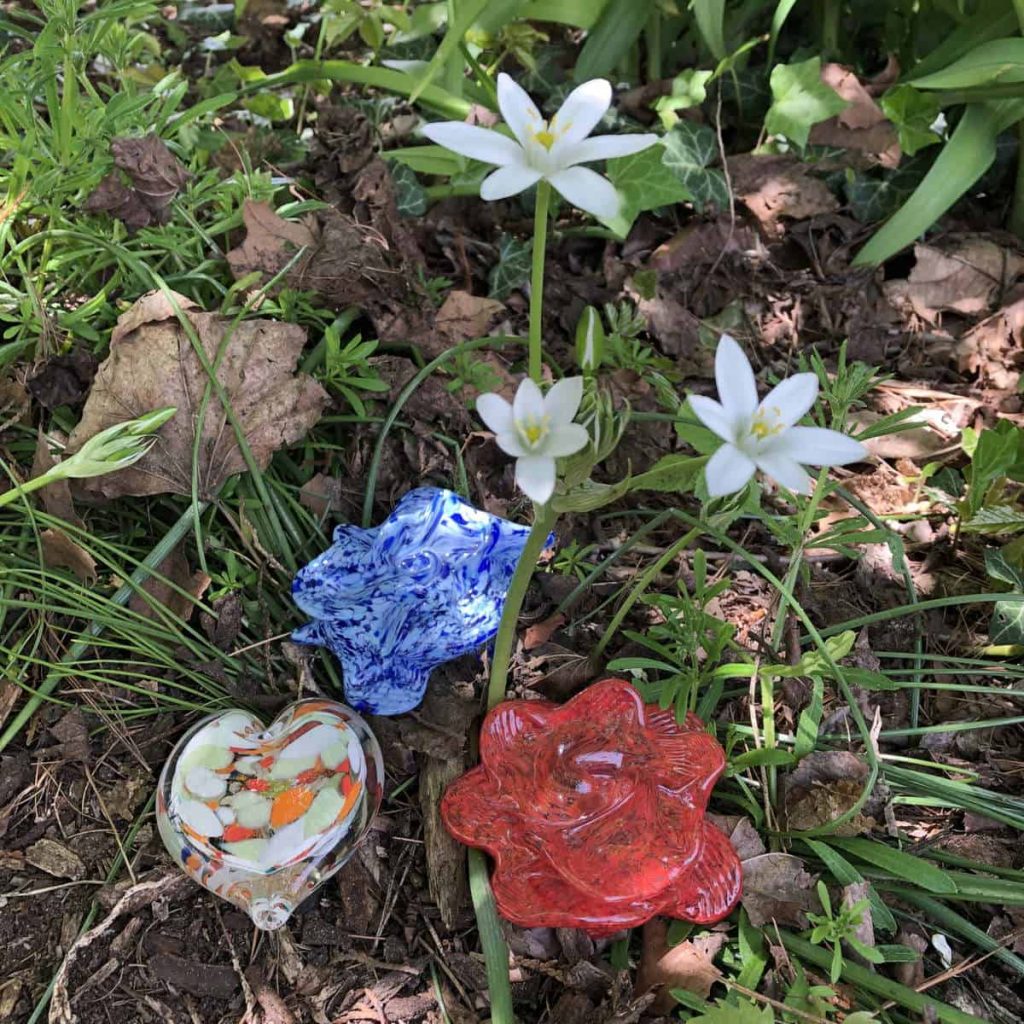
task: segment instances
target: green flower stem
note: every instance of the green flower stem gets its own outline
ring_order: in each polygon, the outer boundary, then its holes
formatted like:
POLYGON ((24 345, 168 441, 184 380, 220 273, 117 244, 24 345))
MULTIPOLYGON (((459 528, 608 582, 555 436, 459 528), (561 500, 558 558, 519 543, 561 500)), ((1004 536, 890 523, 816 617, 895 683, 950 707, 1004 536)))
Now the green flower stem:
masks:
MULTIPOLYGON (((59 663, 50 670, 38 688, 31 692, 24 705, 0 736, 0 751, 6 748, 30 719, 42 703, 67 675, 76 661, 88 651, 91 641, 105 630, 104 623, 94 620, 88 626, 83 637, 73 643, 59 663)), ((120 587, 110 600, 113 604, 124 606, 189 531, 193 522, 193 509, 190 505, 134 571, 127 582, 120 587)), ((207 503, 200 501, 200 511, 204 510, 207 503)))
POLYGON ((550 502, 535 509, 535 520, 509 586, 501 619, 496 637, 489 681, 487 707, 492 708, 504 698, 519 613, 539 557, 545 546, 548 537, 557 519, 557 515, 550 502))
MULTIPOLYGON (((0 495, 0 508, 34 491, 63 478, 62 474, 58 471, 60 467, 55 467, 40 476, 13 487, 9 490, 0 495)), ((0 468, 6 470, 6 466, 0 461, 0 468)))
POLYGON ((606 628, 592 655, 594 659, 600 657, 635 603, 640 598, 660 572, 672 561, 701 533, 700 529, 694 527, 672 545, 640 575, 629 594, 625 598, 606 628))
POLYGON ((550 203, 550 186, 546 179, 541 179, 537 186, 535 210, 529 321, 529 372, 532 379, 539 384, 541 380, 542 370, 542 321, 544 270, 549 207, 550 203))

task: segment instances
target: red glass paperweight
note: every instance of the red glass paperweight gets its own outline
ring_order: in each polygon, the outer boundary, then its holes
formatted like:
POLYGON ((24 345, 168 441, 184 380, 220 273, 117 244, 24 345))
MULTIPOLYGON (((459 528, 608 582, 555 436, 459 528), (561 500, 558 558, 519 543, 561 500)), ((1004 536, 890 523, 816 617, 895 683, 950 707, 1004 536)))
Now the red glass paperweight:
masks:
POLYGON ((448 830, 464 844, 486 850, 496 861, 491 884, 500 914, 524 927, 577 927, 597 937, 639 925, 658 913, 707 925, 731 912, 741 896, 741 864, 727 838, 703 817, 711 791, 725 767, 724 752, 693 713, 680 725, 672 711, 645 704, 637 691, 623 679, 608 679, 593 685, 563 705, 542 701, 506 701, 485 717, 480 740, 481 764, 454 782, 444 795, 440 812, 448 830))

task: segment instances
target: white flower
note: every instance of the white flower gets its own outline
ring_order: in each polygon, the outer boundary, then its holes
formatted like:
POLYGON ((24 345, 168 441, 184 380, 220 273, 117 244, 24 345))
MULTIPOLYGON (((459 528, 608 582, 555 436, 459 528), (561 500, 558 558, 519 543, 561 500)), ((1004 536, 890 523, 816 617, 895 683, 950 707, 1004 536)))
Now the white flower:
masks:
POLYGON ((516 457, 516 483, 537 504, 544 504, 553 494, 556 477, 556 458, 573 454, 588 444, 589 436, 584 427, 573 422, 583 396, 583 379, 579 377, 560 379, 544 396, 532 378, 523 379, 511 404, 498 394, 486 393, 477 398, 477 411, 484 422, 495 434, 498 445, 505 452, 516 457))
POLYGON ((422 131, 430 140, 461 155, 499 166, 481 184, 481 198, 493 201, 515 195, 544 178, 571 204, 602 219, 610 219, 618 213, 621 197, 609 180, 579 164, 637 153, 658 142, 656 134, 609 135, 587 138, 611 105, 612 88, 604 79, 590 80, 572 91, 556 114, 546 121, 527 93, 504 72, 497 80, 498 106, 515 139, 498 132, 460 122, 428 123, 422 131))
POLYGON ((738 343, 728 335, 722 335, 716 352, 715 373, 720 401, 698 396, 690 396, 691 407, 701 421, 725 442, 710 458, 705 471, 709 494, 716 498, 743 488, 756 470, 760 470, 794 493, 810 493, 811 481, 803 466, 835 466, 863 460, 868 452, 861 443, 838 431, 795 425, 814 405, 820 386, 814 373, 800 373, 781 382, 759 403, 753 370, 738 343))

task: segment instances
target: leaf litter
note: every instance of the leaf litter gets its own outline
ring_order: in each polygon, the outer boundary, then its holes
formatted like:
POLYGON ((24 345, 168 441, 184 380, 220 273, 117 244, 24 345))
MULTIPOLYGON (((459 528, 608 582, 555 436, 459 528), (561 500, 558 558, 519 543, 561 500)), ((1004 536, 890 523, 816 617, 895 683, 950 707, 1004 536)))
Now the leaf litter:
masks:
POLYGON ((257 466, 265 469, 275 451, 302 438, 319 419, 329 400, 325 390, 309 375, 294 372, 307 338, 303 328, 276 320, 243 320, 236 323, 220 314, 200 311, 193 301, 175 293, 150 292, 121 315, 111 337, 110 354, 100 366, 81 419, 69 438, 69 449, 74 452, 98 432, 118 422, 164 406, 175 406, 179 412, 159 431, 157 443, 138 463, 125 469, 79 483, 82 493, 107 499, 168 493, 193 494, 193 451, 197 453, 196 485, 199 498, 212 499, 228 478, 247 469, 246 461, 221 398, 213 390, 203 413, 203 402, 210 379, 203 363, 212 368, 257 466), (171 300, 181 309, 187 328, 179 320, 171 300), (204 359, 199 358, 191 336, 195 337, 204 359))

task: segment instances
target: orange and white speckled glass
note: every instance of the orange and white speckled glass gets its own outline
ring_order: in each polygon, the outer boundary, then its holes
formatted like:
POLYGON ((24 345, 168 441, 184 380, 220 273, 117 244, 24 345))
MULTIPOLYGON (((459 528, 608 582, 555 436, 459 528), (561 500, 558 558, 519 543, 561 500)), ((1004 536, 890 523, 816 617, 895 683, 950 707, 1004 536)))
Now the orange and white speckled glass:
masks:
POLYGON ((344 704, 313 698, 290 705, 269 727, 243 709, 223 711, 199 722, 179 741, 161 774, 157 797, 157 821, 162 840, 176 862, 198 883, 247 912, 257 927, 270 930, 282 927, 298 904, 342 866, 366 833, 382 799, 383 764, 379 745, 363 718, 344 704))

